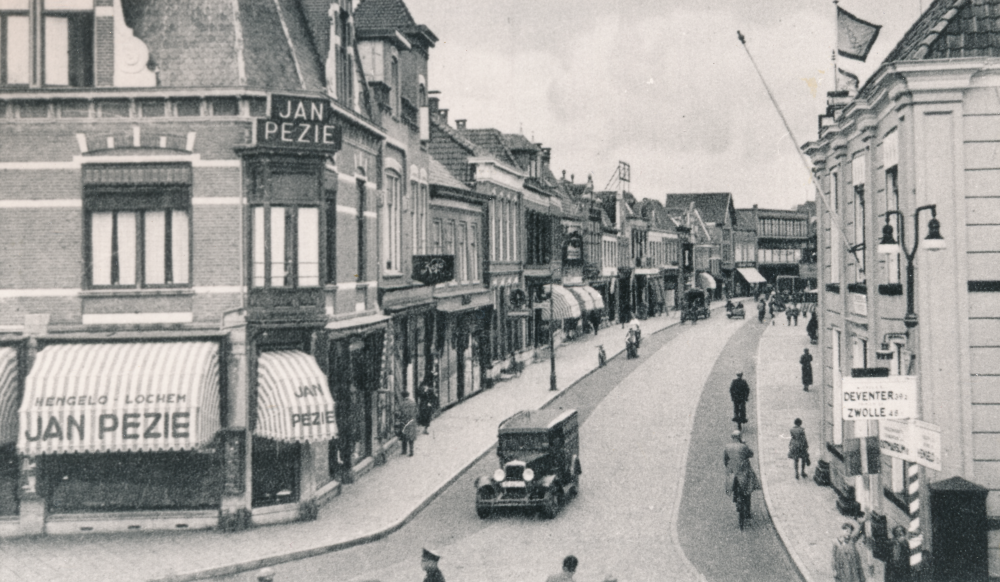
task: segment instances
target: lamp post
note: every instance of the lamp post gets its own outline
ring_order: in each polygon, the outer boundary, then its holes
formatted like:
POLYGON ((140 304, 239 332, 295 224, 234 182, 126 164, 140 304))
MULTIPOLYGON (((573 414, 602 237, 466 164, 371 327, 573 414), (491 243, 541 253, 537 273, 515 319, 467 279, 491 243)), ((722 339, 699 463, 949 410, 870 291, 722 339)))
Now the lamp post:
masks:
POLYGON ((550 313, 549 311, 549 336, 550 358, 550 391, 557 391, 557 382, 554 345, 554 331, 553 327, 554 313, 554 273, 550 279, 549 300, 550 313))
MULTIPOLYGON (((936 217, 936 205, 932 204, 918 207, 913 215, 914 225, 912 247, 908 249, 905 241, 904 215, 898 210, 890 210, 886 212, 886 222, 878 248, 879 254, 896 255, 902 250, 907 261, 907 312, 903 319, 907 329, 906 336, 909 337, 909 331, 918 325, 918 318, 915 312, 914 285, 914 260, 919 246, 931 251, 944 249, 947 245, 940 233, 940 224, 936 217), (928 222, 928 233, 921 244, 919 233, 919 214, 925 210, 930 210, 931 218, 928 222), (899 218, 899 242, 894 239, 890 218, 893 214, 899 218)), ((912 463, 907 467, 906 486, 908 497, 908 512, 910 520, 910 568, 920 568, 922 561, 922 536, 920 532, 920 472, 918 463, 912 463)), ((883 344, 883 354, 876 354, 881 360, 886 355, 888 344, 883 344)), ((918 417, 920 400, 918 396, 918 417)))
POLYGON ((904 215, 898 210, 890 210, 886 212, 886 223, 883 228, 882 238, 878 246, 879 254, 896 255, 902 250, 907 262, 907 312, 904 318, 904 324, 908 330, 918 326, 918 321, 914 305, 914 261, 917 250, 921 246, 929 251, 943 250, 947 245, 940 233, 940 224, 936 217, 936 205, 932 204, 918 207, 913 215, 914 225, 914 239, 912 248, 907 249, 905 240, 904 215), (928 223, 928 233, 920 246, 919 231, 919 213, 925 210, 930 210, 931 218, 928 223), (889 221, 892 215, 899 216, 899 242, 893 236, 893 228, 889 221))

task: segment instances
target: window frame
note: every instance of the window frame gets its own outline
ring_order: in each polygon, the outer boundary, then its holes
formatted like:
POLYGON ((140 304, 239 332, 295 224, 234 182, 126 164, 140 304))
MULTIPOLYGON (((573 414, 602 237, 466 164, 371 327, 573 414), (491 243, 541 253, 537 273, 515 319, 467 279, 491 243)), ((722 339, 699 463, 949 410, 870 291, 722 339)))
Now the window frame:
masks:
POLYGON ((249 205, 250 220, 249 287, 253 289, 309 289, 318 288, 323 285, 324 275, 321 271, 322 263, 321 245, 326 244, 321 232, 321 205, 317 202, 311 203, 283 202, 275 205, 270 201, 262 201, 249 205), (302 284, 301 265, 302 261, 300 209, 314 209, 316 213, 316 246, 316 284, 302 284), (283 230, 284 234, 282 238, 284 261, 284 285, 274 285, 273 261, 272 252, 274 242, 273 229, 274 209, 284 209, 283 230), (259 208, 263 221, 261 234, 263 245, 261 249, 263 261, 262 284, 257 284, 257 212, 259 208))
POLYGON ((384 194, 385 200, 383 218, 383 231, 382 242, 383 256, 381 262, 385 274, 394 276, 402 274, 402 225, 403 179, 401 174, 393 169, 386 169, 385 174, 385 181, 384 194))

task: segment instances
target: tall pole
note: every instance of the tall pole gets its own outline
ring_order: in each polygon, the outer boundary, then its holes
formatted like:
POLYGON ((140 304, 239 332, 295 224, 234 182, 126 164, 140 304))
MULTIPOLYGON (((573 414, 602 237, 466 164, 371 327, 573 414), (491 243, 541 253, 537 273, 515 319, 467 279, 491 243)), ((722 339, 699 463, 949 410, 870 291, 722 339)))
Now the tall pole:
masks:
POLYGON ((554 328, 553 323, 554 319, 554 275, 550 283, 550 294, 549 298, 550 306, 549 329, 550 364, 550 390, 555 392, 558 388, 557 383, 554 344, 554 328))

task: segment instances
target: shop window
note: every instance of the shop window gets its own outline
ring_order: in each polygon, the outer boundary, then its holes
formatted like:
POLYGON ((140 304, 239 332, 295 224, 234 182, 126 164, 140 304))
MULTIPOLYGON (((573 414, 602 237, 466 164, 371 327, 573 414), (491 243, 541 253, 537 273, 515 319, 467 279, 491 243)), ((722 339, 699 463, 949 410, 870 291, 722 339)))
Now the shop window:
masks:
POLYGON ((96 210, 88 212, 90 283, 92 287, 129 287, 178 286, 190 284, 190 221, 188 208, 153 208, 142 210, 96 210))
POLYGON ((252 446, 252 506, 257 507, 297 502, 299 497, 301 446, 298 442, 284 442, 255 437, 252 446))
POLYGON ((40 457, 39 466, 42 490, 48 492, 47 510, 54 513, 104 512, 108 511, 217 509, 221 500, 221 464, 217 456, 192 452, 144 452, 140 453, 107 453, 68 455, 52 455, 40 457))
POLYGON ((94 85, 94 17, 92 0, 72 0, 53 4, 52 9, 42 10, 43 4, 38 0, 9 0, 0 5, 0 85, 32 85, 89 87, 94 85), (41 61, 35 64, 30 57, 36 52, 42 55, 41 61))
POLYGON ((315 207, 308 207, 260 205, 252 207, 253 235, 253 287, 313 287, 319 285, 319 210, 315 207))

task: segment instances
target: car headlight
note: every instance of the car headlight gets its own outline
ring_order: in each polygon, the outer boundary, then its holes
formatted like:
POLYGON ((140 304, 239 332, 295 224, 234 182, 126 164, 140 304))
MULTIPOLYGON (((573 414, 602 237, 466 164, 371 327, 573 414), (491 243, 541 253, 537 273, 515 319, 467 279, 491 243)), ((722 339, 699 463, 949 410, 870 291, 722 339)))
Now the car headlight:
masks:
POLYGON ((505 476, 505 471, 502 469, 497 469, 494 473, 492 478, 496 481, 500 482, 504 480, 505 476))
POLYGON ((529 468, 525 468, 523 472, 523 479, 526 481, 531 481, 535 478, 535 474, 533 470, 529 468))

